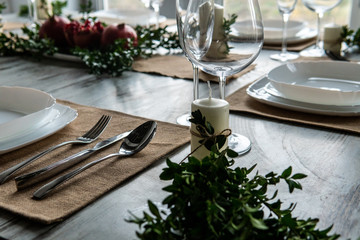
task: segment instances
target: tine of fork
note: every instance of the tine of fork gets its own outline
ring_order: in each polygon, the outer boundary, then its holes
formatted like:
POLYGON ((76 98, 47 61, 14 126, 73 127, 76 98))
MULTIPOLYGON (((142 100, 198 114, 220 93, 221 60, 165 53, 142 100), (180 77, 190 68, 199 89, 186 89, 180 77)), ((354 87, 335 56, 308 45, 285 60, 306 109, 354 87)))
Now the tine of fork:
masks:
POLYGON ((83 135, 82 136, 82 137, 87 138, 88 138, 88 136, 92 134, 97 128, 99 126, 106 116, 107 115, 102 115, 101 117, 95 125, 83 135))
POLYGON ((103 115, 95 125, 87 132, 81 137, 85 138, 89 138, 94 135, 94 131, 95 133, 98 129, 100 125, 101 126, 102 125, 105 120, 106 122, 107 117, 108 117, 107 115, 103 115))
POLYGON ((95 130, 87 137, 93 139, 94 139, 98 137, 105 129, 109 122, 111 118, 110 116, 105 116, 105 117, 101 123, 102 124, 99 124, 95 130))

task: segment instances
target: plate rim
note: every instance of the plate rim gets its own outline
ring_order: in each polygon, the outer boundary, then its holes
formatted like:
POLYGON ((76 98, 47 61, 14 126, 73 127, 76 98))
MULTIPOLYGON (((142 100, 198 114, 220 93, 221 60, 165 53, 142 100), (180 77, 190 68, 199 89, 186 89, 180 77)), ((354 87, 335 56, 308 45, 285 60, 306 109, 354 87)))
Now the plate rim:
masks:
POLYGON ((36 142, 41 140, 59 131, 76 119, 78 116, 78 111, 68 106, 62 104, 56 103, 54 108, 60 112, 55 118, 51 119, 47 122, 37 128, 35 128, 30 132, 28 132, 22 135, 19 135, 14 138, 3 142, 0 146, 1 146, 0 151, 0 155, 20 148, 36 142), (42 132, 36 131, 40 129, 42 130, 42 132), (58 122, 62 120, 64 122, 58 122))

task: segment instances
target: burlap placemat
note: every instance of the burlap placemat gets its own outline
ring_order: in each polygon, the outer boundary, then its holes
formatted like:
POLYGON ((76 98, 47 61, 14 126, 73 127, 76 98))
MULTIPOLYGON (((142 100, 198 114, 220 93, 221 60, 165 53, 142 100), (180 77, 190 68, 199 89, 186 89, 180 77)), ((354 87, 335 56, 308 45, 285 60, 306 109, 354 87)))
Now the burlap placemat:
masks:
MULTIPOLYGON (((193 80, 193 72, 191 63, 183 56, 167 55, 163 56, 158 55, 147 59, 140 59, 135 61, 132 66, 133 70, 138 72, 158 74, 160 75, 172 77, 193 80)), ((200 81, 208 81, 219 82, 218 77, 210 75, 200 71, 199 76, 200 81)), ((242 71, 241 72, 230 77, 226 80, 237 78, 250 71, 254 69, 256 65, 252 64, 242 71)))
POLYGON ((25 23, 17 22, 4 22, 3 25, 3 30, 9 31, 11 30, 20 29, 25 26, 27 25, 25 23))
POLYGON ((248 86, 245 86, 235 92, 226 99, 230 105, 230 111, 235 112, 241 112, 250 113, 262 116, 285 121, 304 124, 321 127, 323 127, 355 133, 360 133, 360 117, 351 117, 329 116, 314 114, 293 111, 271 106, 257 101, 247 95, 246 90, 248 86))
MULTIPOLYGON (((87 170, 61 186, 43 200, 33 200, 31 197, 34 191, 45 183, 40 183, 32 187, 17 192, 14 181, 9 181, 0 186, 0 207, 31 219, 46 223, 50 223, 63 220, 67 217, 83 208, 107 192, 117 187, 125 180, 138 173, 179 147, 189 142, 190 135, 187 127, 158 121, 157 133, 149 145, 143 150, 132 157, 119 159, 114 158, 110 159, 87 170)), ((58 100, 59 103, 72 107, 78 111, 78 117, 65 128, 53 135, 43 140, 18 150, 0 156, 0 172, 60 142, 72 140, 81 135, 91 128, 103 114, 111 115, 112 119, 109 125, 99 139, 93 143, 85 145, 69 145, 61 148, 39 159, 24 169, 19 171, 18 174, 33 171, 87 148, 94 146, 97 142, 134 128, 148 120, 146 119, 108 110, 99 109, 58 100)), ((118 152, 121 143, 117 143, 93 155, 82 163, 66 171, 67 172, 78 167, 83 164, 111 153, 118 152)))

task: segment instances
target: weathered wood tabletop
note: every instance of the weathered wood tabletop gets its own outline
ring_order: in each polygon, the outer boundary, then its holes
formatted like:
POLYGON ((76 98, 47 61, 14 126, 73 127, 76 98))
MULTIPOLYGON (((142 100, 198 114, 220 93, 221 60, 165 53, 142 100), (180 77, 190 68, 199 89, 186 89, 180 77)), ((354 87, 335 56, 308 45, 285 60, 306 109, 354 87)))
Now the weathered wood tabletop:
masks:
MULTIPOLYGON (((253 143, 252 150, 247 154, 236 159, 236 165, 248 167, 256 163, 259 173, 266 173, 270 171, 280 172, 291 165, 294 172, 306 173, 308 177, 301 182, 304 190, 289 194, 286 187, 279 189, 284 202, 298 202, 294 214, 303 218, 311 217, 320 219, 319 227, 324 228, 334 223, 333 231, 342 235, 342 239, 350 238, 355 239, 360 236, 360 139, 359 135, 280 121, 248 114, 231 114, 230 118, 230 126, 236 132, 248 136, 253 143)), ((81 64, 51 59, 39 62, 31 59, 16 57, 0 57, 0 85, 31 87, 45 91, 57 98, 81 104, 114 110, 147 118, 175 123, 178 116, 189 111, 192 98, 192 81, 127 71, 120 77, 99 77, 88 74, 88 70, 81 64)), ((160 203, 166 194, 160 189, 169 183, 160 181, 159 176, 166 163, 163 159, 142 173, 135 176, 120 186, 61 223, 44 225, 18 216, 0 209, 0 237, 8 239, 134 239, 137 226, 124 221, 129 215, 128 210, 139 215, 146 207, 147 198, 160 203)), ((269 55, 275 52, 264 50, 256 61, 256 69, 239 78, 232 81, 225 87, 228 95, 265 74, 279 63, 269 59, 269 55)), ((186 156, 190 149, 189 144, 169 156, 174 161, 179 161, 186 156)), ((207 84, 200 83, 200 96, 205 97, 208 93, 207 84)), ((218 93, 216 84, 212 84, 214 94, 218 93)))

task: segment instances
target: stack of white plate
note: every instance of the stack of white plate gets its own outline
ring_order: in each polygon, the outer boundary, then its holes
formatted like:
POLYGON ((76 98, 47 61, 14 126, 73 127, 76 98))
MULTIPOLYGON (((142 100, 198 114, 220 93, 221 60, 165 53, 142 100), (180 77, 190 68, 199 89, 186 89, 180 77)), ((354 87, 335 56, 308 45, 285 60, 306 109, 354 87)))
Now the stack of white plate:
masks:
POLYGON ((0 154, 17 149, 26 145, 32 143, 48 136, 63 128, 77 117, 77 112, 69 107, 56 103, 56 101, 51 95, 39 90, 29 88, 0 86, 0 154))
MULTIPOLYGON (((297 21, 289 20, 287 28, 287 44, 295 44, 310 40, 310 39, 315 38, 317 34, 316 30, 308 27, 306 22, 297 21)), ((264 44, 281 44, 283 35, 283 24, 281 20, 269 19, 263 21, 264 23, 264 44)))
POLYGON ((272 105, 284 108, 301 111, 315 113, 331 115, 348 116, 360 115, 360 65, 356 63, 329 61, 318 61, 314 62, 308 62, 288 63, 275 68, 269 72, 267 76, 251 85, 247 90, 248 94, 257 100, 272 105))

